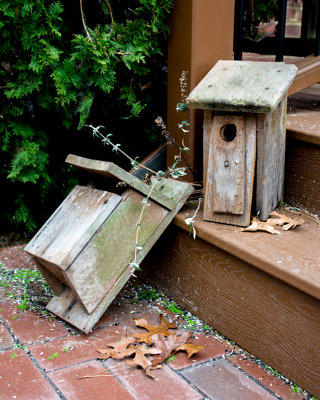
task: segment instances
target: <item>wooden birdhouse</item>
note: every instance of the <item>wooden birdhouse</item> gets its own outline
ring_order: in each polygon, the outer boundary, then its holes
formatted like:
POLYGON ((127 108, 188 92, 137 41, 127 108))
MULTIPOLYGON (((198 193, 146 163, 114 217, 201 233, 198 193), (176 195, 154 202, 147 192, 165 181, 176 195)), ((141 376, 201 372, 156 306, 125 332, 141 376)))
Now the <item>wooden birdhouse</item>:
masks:
POLYGON ((55 295, 46 307, 61 318, 85 332, 89 332, 133 273, 132 263, 139 264, 175 216, 193 190, 192 184, 165 179, 153 181, 152 188, 134 176, 112 163, 69 155, 66 162, 81 169, 125 182, 130 186, 120 195, 84 186, 76 186, 51 217, 24 249, 33 257, 42 273, 51 287, 55 295), (146 204, 142 214, 142 206, 146 204))
POLYGON ((297 70, 296 66, 282 63, 242 61, 219 61, 189 95, 186 102, 188 107, 204 110, 203 138, 204 190, 204 220, 243 226, 249 226, 252 203, 255 207, 255 211, 261 220, 266 220, 277 204, 282 198, 284 177, 285 141, 287 91, 295 76, 297 70))

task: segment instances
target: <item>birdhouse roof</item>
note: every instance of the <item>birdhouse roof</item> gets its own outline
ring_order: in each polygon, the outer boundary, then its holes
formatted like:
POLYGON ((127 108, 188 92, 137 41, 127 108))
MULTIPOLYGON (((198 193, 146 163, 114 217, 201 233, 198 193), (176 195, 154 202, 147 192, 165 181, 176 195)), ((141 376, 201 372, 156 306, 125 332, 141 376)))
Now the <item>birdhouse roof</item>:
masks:
POLYGON ((188 107, 199 109, 220 110, 225 111, 265 113, 272 112, 277 106, 287 92, 296 74, 297 68, 295 65, 278 62, 234 61, 228 60, 229 61, 221 60, 216 64, 190 94, 186 101, 188 107))

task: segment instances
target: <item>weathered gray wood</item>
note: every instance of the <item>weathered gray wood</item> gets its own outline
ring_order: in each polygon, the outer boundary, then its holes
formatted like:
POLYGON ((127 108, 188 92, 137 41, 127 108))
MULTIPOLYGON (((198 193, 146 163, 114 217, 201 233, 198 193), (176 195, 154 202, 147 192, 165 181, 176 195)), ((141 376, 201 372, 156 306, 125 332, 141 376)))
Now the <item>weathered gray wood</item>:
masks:
POLYGON ((233 115, 228 114, 221 116, 216 116, 212 119, 209 148, 208 162, 205 185, 204 210, 204 219, 208 221, 212 221, 243 226, 248 226, 250 222, 256 154, 256 118, 255 114, 240 115, 233 115), (233 142, 226 142, 221 138, 220 129, 228 123, 233 124, 237 127, 237 135, 233 142), (226 161, 228 161, 228 167, 223 166, 226 161))
POLYGON ((109 216, 122 199, 121 196, 95 189, 80 186, 76 186, 55 212, 26 247, 25 250, 30 254, 34 256, 45 260, 53 264, 58 268, 65 270, 67 269, 96 231, 109 216))
POLYGON ((207 179, 205 183, 205 210, 210 210, 210 212, 217 213, 243 214, 244 208, 244 184, 246 139, 244 121, 244 115, 228 115, 224 116, 215 116, 213 130, 210 140, 209 147, 209 159, 208 164, 207 179), (228 128, 235 130, 235 137, 231 140, 227 140, 224 133, 228 128))
POLYGON ((256 199, 256 205, 257 211, 260 211, 259 218, 264 221, 269 217, 269 215, 283 197, 284 174, 285 160, 285 139, 286 117, 286 96, 274 112, 264 115, 257 115, 257 176, 256 199))
POLYGON ((55 295, 60 296, 63 292, 65 290, 65 286, 61 280, 59 279, 46 268, 39 262, 38 262, 36 258, 33 258, 34 261, 37 267, 49 285, 55 295))
POLYGON ((204 112, 203 127, 203 178, 204 186, 207 179, 208 162, 209 156, 209 150, 210 136, 212 132, 213 128, 213 111, 209 110, 205 110, 204 112))
MULTIPOLYGON (((128 190, 124 196, 124 200, 113 214, 114 218, 113 227, 108 224, 113 217, 109 218, 106 224, 95 236, 67 272, 72 290, 67 288, 60 296, 55 296, 46 307, 52 312, 84 332, 88 333, 100 318, 132 274, 132 268, 128 263, 133 260, 135 242, 135 229, 136 218, 131 220, 129 209, 138 206, 139 215, 141 210, 140 204, 143 197, 132 190, 128 190), (122 214, 119 210, 126 200, 132 204, 123 208, 122 214), (101 300, 96 302, 94 297, 98 298, 97 294, 103 294, 101 300), (87 269, 77 270, 84 262, 87 269), (91 268, 90 266, 95 260, 96 264, 91 268), (77 278, 77 273, 81 275, 81 279, 77 278), (96 280, 92 282, 92 273, 96 280), (126 208, 127 214, 123 215, 126 208), (119 211, 120 216, 115 215, 119 211), (102 283, 106 284, 104 288, 102 283), (114 263, 118 265, 116 268, 114 263)), ((141 228, 141 236, 139 233, 139 243, 142 247, 137 256, 136 263, 140 263, 181 208, 193 190, 192 185, 185 185, 185 193, 180 193, 180 198, 175 209, 169 212, 162 207, 150 201, 150 206, 146 208, 147 212, 142 221, 141 228), (162 217, 159 223, 159 215, 162 217)), ((136 209, 133 214, 137 218, 136 209)))
MULTIPOLYGON (((71 265, 66 272, 71 286, 88 313, 92 313, 102 299, 110 290, 124 270, 134 258, 134 253, 136 242, 137 223, 143 206, 142 201, 144 196, 132 190, 128 190, 124 196, 121 203, 106 221, 103 226, 92 239, 71 265)), ((168 213, 169 211, 150 200, 149 201, 150 206, 145 207, 141 223, 139 235, 138 239, 140 247, 144 247, 147 241, 157 228, 159 224, 168 213)))
POLYGON ((297 68, 295 65, 282 63, 246 61, 226 61, 222 60, 218 62, 190 94, 186 101, 188 106, 197 109, 204 109, 239 112, 252 112, 265 113, 272 112, 278 105, 286 93, 296 74, 297 68))
MULTIPOLYGON (((111 162, 95 160, 85 158, 71 154, 69 154, 66 160, 66 162, 78 168, 110 178, 116 178, 126 183, 143 194, 148 195, 150 190, 149 186, 117 165, 111 162)), ((151 194, 151 198, 160 204, 171 210, 173 210, 176 206, 176 200, 173 198, 169 198, 162 193, 159 188, 163 186, 159 182, 159 185, 155 187, 151 194)))

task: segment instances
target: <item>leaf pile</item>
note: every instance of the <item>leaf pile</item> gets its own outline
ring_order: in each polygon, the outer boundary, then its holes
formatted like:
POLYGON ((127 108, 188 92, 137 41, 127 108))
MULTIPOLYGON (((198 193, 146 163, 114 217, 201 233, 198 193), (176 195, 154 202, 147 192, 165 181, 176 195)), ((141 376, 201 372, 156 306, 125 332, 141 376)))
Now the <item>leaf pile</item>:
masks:
POLYGON ((148 323, 146 318, 134 319, 137 326, 145 328, 148 332, 144 333, 134 333, 129 337, 122 337, 119 341, 107 343, 108 348, 98 349, 96 350, 103 355, 99 359, 126 359, 125 364, 129 367, 135 366, 140 367, 144 370, 146 374, 152 378, 150 371, 154 369, 161 368, 161 363, 174 354, 179 351, 186 351, 189 358, 204 347, 201 345, 193 345, 189 341, 193 333, 179 330, 173 333, 167 329, 177 329, 176 325, 166 320, 162 313, 160 316, 160 325, 154 326, 148 323), (154 355, 153 359, 147 356, 154 355))
POLYGON ((305 222, 301 216, 294 218, 289 217, 283 214, 278 213, 277 211, 273 211, 270 215, 271 217, 265 222, 259 220, 255 217, 251 220, 251 225, 246 228, 241 229, 242 232, 249 232, 264 231, 273 234, 281 235, 280 231, 273 228, 276 226, 280 226, 282 230, 286 231, 292 229, 296 228, 296 227, 301 225, 305 222))

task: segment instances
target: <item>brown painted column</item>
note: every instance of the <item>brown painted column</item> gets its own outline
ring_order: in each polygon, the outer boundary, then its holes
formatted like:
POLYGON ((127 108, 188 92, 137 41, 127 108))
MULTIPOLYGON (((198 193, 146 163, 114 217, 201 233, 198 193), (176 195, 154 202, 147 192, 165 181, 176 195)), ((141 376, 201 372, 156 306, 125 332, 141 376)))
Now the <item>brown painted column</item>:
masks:
MULTIPOLYGON (((220 59, 233 59, 234 0, 175 0, 172 14, 169 22, 171 33, 169 37, 168 58, 168 106, 167 123, 169 130, 180 144, 183 138, 185 143, 190 149, 188 157, 191 166, 196 172, 198 179, 202 180, 202 111, 191 110, 184 112, 176 112, 176 104, 181 102, 179 79, 183 70, 188 71, 188 87, 189 93, 215 64, 220 59), (190 120, 190 133, 183 134, 178 127, 178 123, 184 120, 190 120)), ((174 155, 178 153, 173 147, 169 147, 167 154, 167 163, 170 167, 173 163, 174 155)), ((189 173, 187 179, 193 179, 189 173)))

